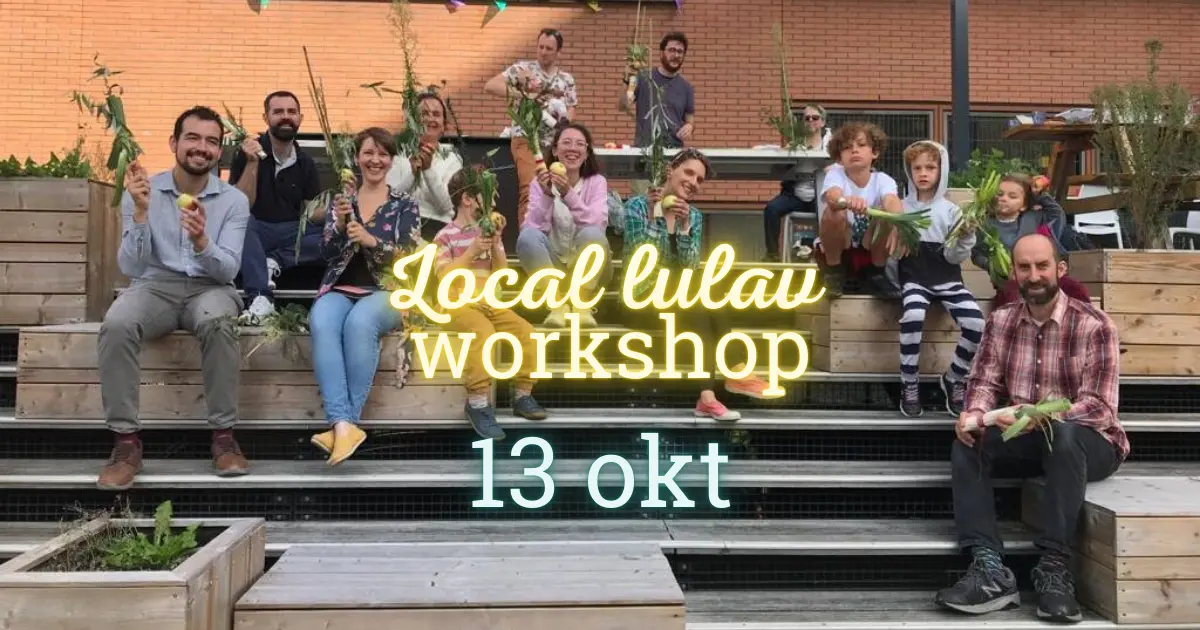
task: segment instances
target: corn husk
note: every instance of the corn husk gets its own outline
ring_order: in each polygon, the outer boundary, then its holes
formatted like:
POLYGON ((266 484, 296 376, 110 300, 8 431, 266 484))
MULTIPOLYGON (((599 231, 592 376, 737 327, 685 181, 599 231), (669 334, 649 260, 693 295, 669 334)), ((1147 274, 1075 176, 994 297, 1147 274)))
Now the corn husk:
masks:
POLYGON ((113 133, 113 141, 105 167, 114 172, 114 191, 111 206, 119 206, 125 189, 125 178, 130 166, 143 153, 126 121, 123 99, 124 88, 119 84, 108 81, 123 71, 109 69, 99 61, 99 52, 94 57, 93 62, 96 67, 88 80, 100 78, 104 83, 103 99, 95 100, 80 91, 72 91, 72 99, 80 109, 105 122, 105 129, 113 133))
POLYGON ((915 255, 918 250, 920 241, 920 231, 927 228, 932 224, 929 215, 931 208, 914 212, 891 213, 881 209, 869 208, 867 214, 873 228, 873 243, 879 241, 884 235, 894 230, 898 233, 900 243, 911 253, 915 255))

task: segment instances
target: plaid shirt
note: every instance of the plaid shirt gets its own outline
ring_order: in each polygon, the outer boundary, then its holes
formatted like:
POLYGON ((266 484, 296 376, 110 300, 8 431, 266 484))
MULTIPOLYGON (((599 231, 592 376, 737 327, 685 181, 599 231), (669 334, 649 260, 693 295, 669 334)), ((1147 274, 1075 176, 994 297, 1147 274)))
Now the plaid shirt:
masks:
POLYGON ((1090 304, 1060 293, 1050 319, 1039 327, 1022 301, 1011 303, 994 310, 989 317, 968 381, 965 410, 981 413, 997 408, 1002 394, 1007 394, 1011 404, 1034 404, 1045 398, 1066 397, 1074 403, 1060 419, 1091 427, 1100 432, 1114 445, 1122 462, 1130 452, 1128 437, 1117 418, 1118 401, 1119 357, 1117 330, 1107 315, 1090 304))
MULTIPOLYGON (((625 205, 624 248, 623 258, 628 261, 639 246, 646 244, 654 245, 658 251, 658 269, 670 269, 677 270, 700 267, 701 262, 703 215, 696 207, 690 206, 690 218, 689 231, 685 233, 668 234, 664 217, 651 218, 652 212, 646 195, 629 197, 625 205)), ((654 285, 659 274, 653 273, 635 287, 634 294, 639 299, 645 296, 654 285)))

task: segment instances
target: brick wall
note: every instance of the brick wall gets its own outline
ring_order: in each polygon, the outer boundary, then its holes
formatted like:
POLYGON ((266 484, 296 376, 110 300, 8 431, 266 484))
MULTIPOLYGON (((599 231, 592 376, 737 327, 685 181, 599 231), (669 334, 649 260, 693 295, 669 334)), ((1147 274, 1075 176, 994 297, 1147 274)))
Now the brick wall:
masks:
MULTIPOLYGON (((143 160, 153 171, 171 164, 167 141, 174 116, 195 103, 242 108, 251 127, 258 125, 262 96, 280 87, 298 92, 309 111, 301 45, 307 45, 317 73, 324 79, 331 116, 355 129, 368 125, 399 126, 401 109, 396 99, 381 100, 357 85, 383 79, 399 87, 402 63, 387 20, 388 2, 337 0, 279 0, 257 15, 244 0, 172 1, 4 0, 0 32, 0 75, 7 79, 0 101, 0 156, 32 154, 37 160, 73 144, 81 124, 90 135, 89 146, 108 146, 94 122, 79 114, 67 96, 72 89, 99 90, 99 83, 86 83, 94 52, 109 66, 122 70, 130 124, 148 154, 143 160)), ((791 89, 795 98, 858 107, 875 103, 950 103, 949 0, 855 0, 849 12, 845 0, 686 0, 682 15, 670 4, 647 7, 656 34, 680 28, 692 41, 684 72, 695 85, 698 105, 696 143, 704 147, 748 146, 776 140, 760 116, 779 96, 770 27, 781 20, 789 39, 791 89)), ((1200 2, 1135 0, 992 0, 971 5, 971 93, 973 105, 1058 106, 1085 103, 1092 86, 1144 72, 1143 40, 1154 36, 1165 42, 1162 72, 1200 93, 1200 2)), ((577 116, 595 130, 597 142, 631 142, 632 121, 616 110, 624 45, 633 27, 634 3, 602 2, 599 14, 583 6, 525 6, 516 2, 481 30, 485 2, 476 2, 452 15, 441 3, 413 4, 421 48, 417 68, 423 82, 446 80, 467 135, 494 135, 505 125, 502 101, 482 94, 483 83, 515 58, 529 58, 538 29, 549 24, 566 32, 562 65, 577 76, 581 103, 577 116)), ((772 194, 778 185, 714 182, 704 196, 723 200, 760 200, 772 194)), ((304 129, 317 130, 316 118, 310 115, 304 129)))

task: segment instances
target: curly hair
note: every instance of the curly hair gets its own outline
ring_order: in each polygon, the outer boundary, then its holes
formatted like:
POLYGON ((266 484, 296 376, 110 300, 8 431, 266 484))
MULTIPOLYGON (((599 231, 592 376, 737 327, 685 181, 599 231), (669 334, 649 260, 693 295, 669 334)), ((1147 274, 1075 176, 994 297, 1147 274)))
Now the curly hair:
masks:
POLYGON ((941 164, 941 152, 935 145, 927 141, 917 141, 907 147, 903 153, 903 157, 905 165, 910 167, 917 158, 922 155, 926 155, 936 164, 941 164))
POLYGON ((860 134, 865 135, 868 145, 876 152, 881 154, 886 150, 888 138, 885 132, 878 126, 872 123, 857 121, 851 121, 837 128, 832 135, 828 147, 829 155, 836 160, 844 150, 852 147, 854 143, 860 134))

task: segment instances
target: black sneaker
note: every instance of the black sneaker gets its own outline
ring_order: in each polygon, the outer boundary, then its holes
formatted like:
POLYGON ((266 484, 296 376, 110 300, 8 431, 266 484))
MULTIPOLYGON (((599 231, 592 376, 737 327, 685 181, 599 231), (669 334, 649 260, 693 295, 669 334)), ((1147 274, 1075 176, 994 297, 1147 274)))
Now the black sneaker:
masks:
POLYGON ((844 263, 836 265, 827 265, 822 269, 823 273, 823 284, 825 289, 826 295, 831 298, 838 298, 843 296, 846 272, 844 263))
POLYGON ((946 398, 946 408, 949 414, 957 418, 963 411, 966 388, 966 383, 965 378, 955 382, 951 382, 946 374, 943 374, 940 379, 941 388, 946 398))
POLYGON ((887 299, 901 299, 902 295, 901 291, 887 276, 883 268, 876 268, 867 272, 866 284, 869 289, 875 296, 887 299))
POLYGON ((900 410, 904 416, 911 418, 923 416, 923 408, 921 403, 920 390, 920 383, 916 381, 912 382, 902 382, 900 406, 900 410))
POLYGON ((1073 577, 1065 563, 1064 559, 1043 557, 1030 573, 1038 596, 1037 617, 1043 620, 1062 623, 1079 623, 1082 619, 1081 609, 1076 600, 1073 577))
POLYGON ((942 590, 937 593, 935 601, 938 605, 963 613, 978 615, 993 612, 1020 605, 1020 598, 1014 574, 1006 567, 1002 566, 998 569, 989 569, 978 559, 971 564, 968 570, 954 586, 942 590))
POLYGON ((548 415, 547 411, 534 399, 532 395, 525 395, 514 401, 513 414, 529 420, 538 420, 545 419, 548 415))
POLYGON ((481 408, 473 408, 468 401, 465 407, 467 417, 476 433, 482 437, 497 440, 503 440, 506 435, 502 428, 497 424, 492 406, 491 405, 481 408))

